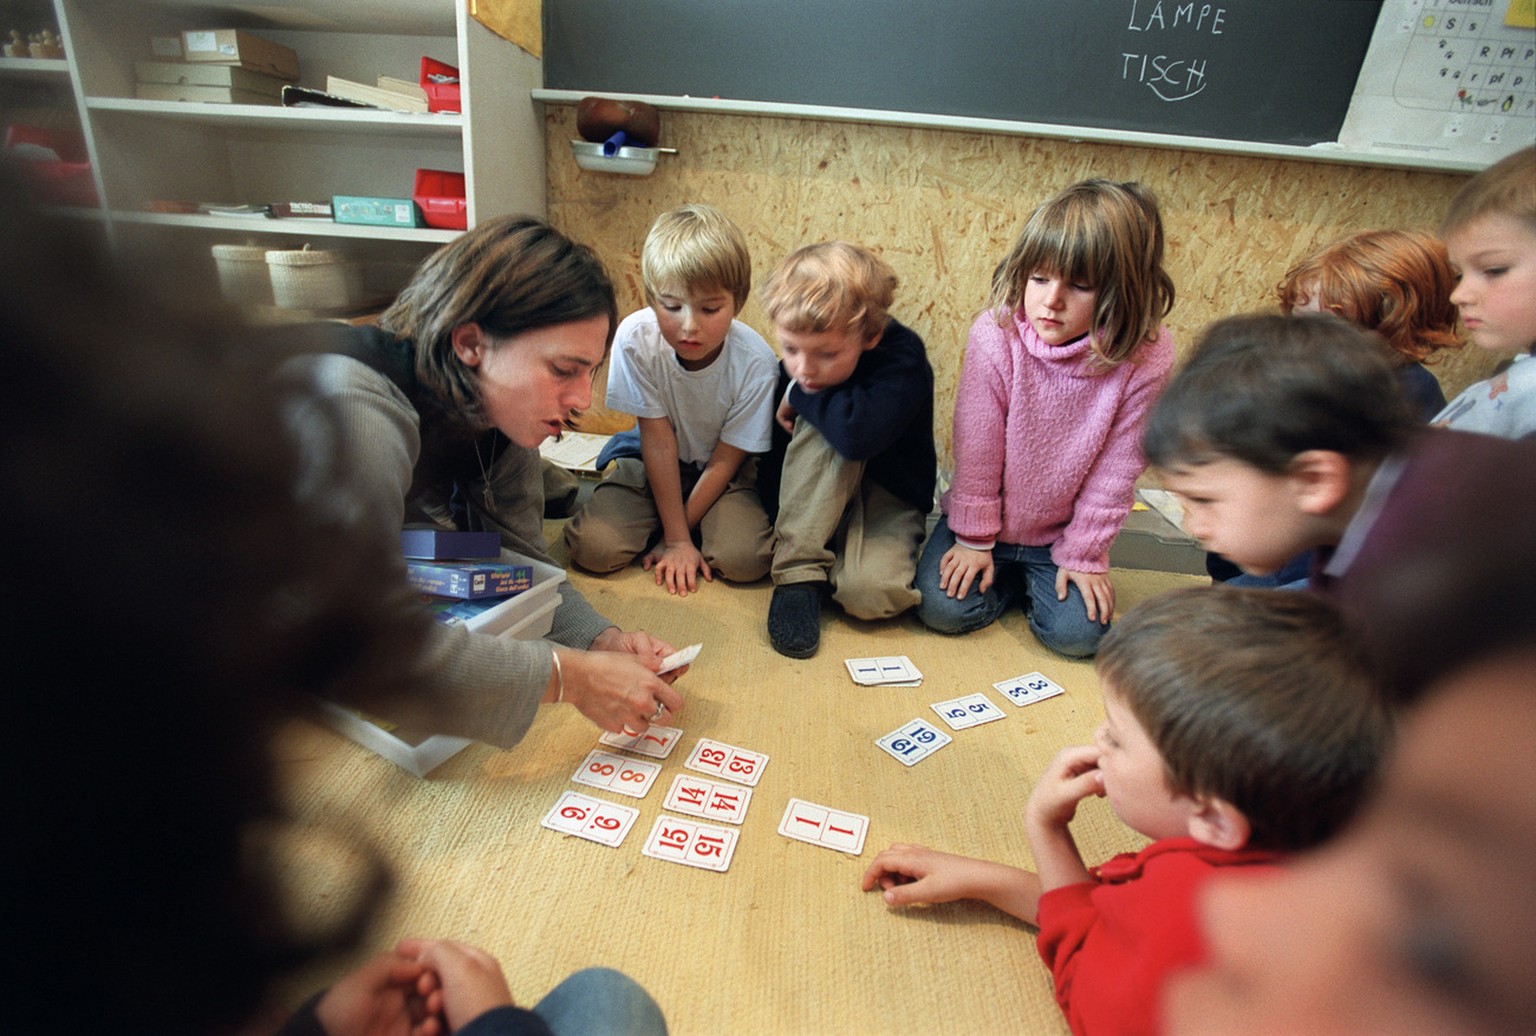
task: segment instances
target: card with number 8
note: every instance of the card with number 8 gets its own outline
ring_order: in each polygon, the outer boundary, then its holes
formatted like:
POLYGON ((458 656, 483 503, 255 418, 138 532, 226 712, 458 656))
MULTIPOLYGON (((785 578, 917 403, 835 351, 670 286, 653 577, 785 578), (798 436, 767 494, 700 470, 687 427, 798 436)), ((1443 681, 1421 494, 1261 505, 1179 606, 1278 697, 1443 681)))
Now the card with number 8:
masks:
POLYGON ((663 815, 658 817, 642 849, 644 855, 696 867, 723 872, 728 868, 739 834, 736 830, 663 815))
POLYGON ((541 823, 543 827, 598 842, 613 847, 619 846, 638 817, 639 811, 632 807, 593 798, 567 789, 541 823))
POLYGON ((994 683, 994 687, 1016 705, 1022 706, 1064 693, 1064 689, 1037 671, 1013 679, 994 683))
POLYGON ((751 786, 757 785, 768 759, 767 755, 751 751, 706 738, 701 738, 685 763, 686 768, 720 777, 734 782, 751 786))
POLYGON ((957 730, 964 729, 991 721, 1005 718, 1006 714, 981 692, 935 704, 930 706, 950 728, 957 730))
POLYGON ((592 750, 572 777, 575 782, 616 792, 641 799, 646 795, 661 769, 660 764, 637 760, 598 750, 592 750))
POLYGON ((921 718, 915 718, 900 728, 876 740, 877 745, 908 767, 952 741, 952 737, 921 718))

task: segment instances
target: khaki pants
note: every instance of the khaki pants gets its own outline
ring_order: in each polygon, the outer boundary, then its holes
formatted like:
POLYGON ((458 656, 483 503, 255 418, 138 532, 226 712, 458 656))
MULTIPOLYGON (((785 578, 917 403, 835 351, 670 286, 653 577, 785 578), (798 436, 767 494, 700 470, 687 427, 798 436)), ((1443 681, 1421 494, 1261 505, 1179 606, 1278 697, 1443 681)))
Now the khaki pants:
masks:
POLYGON ((779 540, 773 554, 772 577, 775 585, 818 582, 830 582, 833 598, 853 617, 869 620, 893 617, 918 604, 921 596, 913 586, 919 548, 924 534, 926 515, 864 476, 865 463, 844 459, 811 424, 799 418, 785 456, 780 492, 780 509, 775 528, 779 540))
MULTIPOLYGON (((565 536, 572 561, 585 570, 609 574, 626 566, 658 540, 662 526, 642 461, 634 457, 615 460, 615 469, 595 489, 589 501, 566 525, 565 536)), ((748 458, 723 494, 702 518, 695 533, 701 552, 715 574, 734 582, 753 582, 766 575, 772 555, 773 532, 756 489, 756 459, 748 458)), ((701 474, 686 464, 681 469, 684 500, 701 474)))

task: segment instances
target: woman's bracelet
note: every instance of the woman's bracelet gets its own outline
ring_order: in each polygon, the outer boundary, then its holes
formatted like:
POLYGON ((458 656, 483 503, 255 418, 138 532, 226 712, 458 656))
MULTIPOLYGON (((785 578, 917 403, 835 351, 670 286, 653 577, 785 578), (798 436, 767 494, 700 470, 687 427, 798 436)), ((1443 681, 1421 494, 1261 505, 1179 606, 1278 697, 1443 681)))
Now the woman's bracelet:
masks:
POLYGON ((557 679, 557 696, 554 702, 559 703, 563 700, 564 683, 562 667, 558 652, 552 649, 551 655, 554 672, 557 679))

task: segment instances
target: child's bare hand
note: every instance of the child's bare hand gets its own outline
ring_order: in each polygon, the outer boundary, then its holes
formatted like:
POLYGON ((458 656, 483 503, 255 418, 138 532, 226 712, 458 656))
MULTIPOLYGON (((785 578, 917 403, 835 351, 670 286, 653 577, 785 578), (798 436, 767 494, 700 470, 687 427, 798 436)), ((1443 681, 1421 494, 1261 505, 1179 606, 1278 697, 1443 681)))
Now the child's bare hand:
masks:
POLYGON ((964 600, 975 580, 978 593, 985 593, 993 583, 995 568, 992 552, 975 550, 956 543, 944 554, 940 563, 940 588, 951 598, 964 600))
POLYGON ((429 1020, 434 1012, 421 988, 431 984, 422 981, 429 970, 423 963, 397 953, 381 953, 335 981, 320 999, 315 1008, 316 1016, 327 1032, 353 1032, 370 1036, 417 1036, 432 1032, 429 1020))
POLYGON ((1104 795, 1102 775, 1098 767, 1099 749, 1091 745, 1065 747, 1053 758, 1035 784, 1026 807, 1026 815, 1030 823, 1044 827, 1065 828, 1075 816, 1078 803, 1092 795, 1104 795))
POLYGON ((700 552, 692 542, 675 544, 659 543, 642 558, 643 569, 655 572, 655 581, 658 586, 665 586, 669 593, 685 597, 697 589, 697 577, 701 574, 706 582, 712 582, 712 570, 700 552))
POLYGON ((798 412, 788 404, 787 393, 785 398, 780 401, 777 408, 775 418, 778 424, 788 433, 793 435, 795 422, 798 412))
POLYGON ((1067 598, 1069 581, 1078 588, 1084 600, 1088 620, 1103 624, 1109 622, 1113 616, 1115 599, 1114 585, 1106 573, 1083 573, 1060 568, 1057 573, 1056 586, 1057 599, 1063 601, 1067 598))
POLYGON ((428 1001, 446 1021, 448 1031, 457 1031, 489 1010, 514 1003, 501 967, 497 960, 484 950, 457 941, 407 938, 396 944, 397 955, 418 961, 437 976, 437 987, 428 1001))
POLYGON ((897 843, 877 855, 861 877, 861 890, 868 892, 878 885, 883 891, 884 902, 893 907, 921 903, 939 903, 975 897, 979 886, 978 875, 991 865, 983 861, 935 850, 915 844, 897 843))

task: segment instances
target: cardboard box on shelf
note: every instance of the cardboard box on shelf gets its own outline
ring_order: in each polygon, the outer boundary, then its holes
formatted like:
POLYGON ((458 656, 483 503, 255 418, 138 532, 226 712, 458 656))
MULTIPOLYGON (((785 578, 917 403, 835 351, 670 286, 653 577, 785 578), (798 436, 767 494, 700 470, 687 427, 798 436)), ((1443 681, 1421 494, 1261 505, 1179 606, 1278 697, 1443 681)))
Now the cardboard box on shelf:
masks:
POLYGON ((140 61, 135 64, 136 77, 139 84, 159 84, 224 87, 234 90, 265 95, 278 100, 285 82, 280 78, 232 65, 201 64, 167 61, 140 61))
POLYGON ((263 105, 280 105, 280 95, 222 86, 138 82, 135 86, 136 98, 147 100, 263 105))
POLYGON ((297 56, 292 49, 239 29, 183 30, 181 37, 184 59, 189 62, 206 62, 232 65, 273 76, 292 82, 300 78, 297 56))

